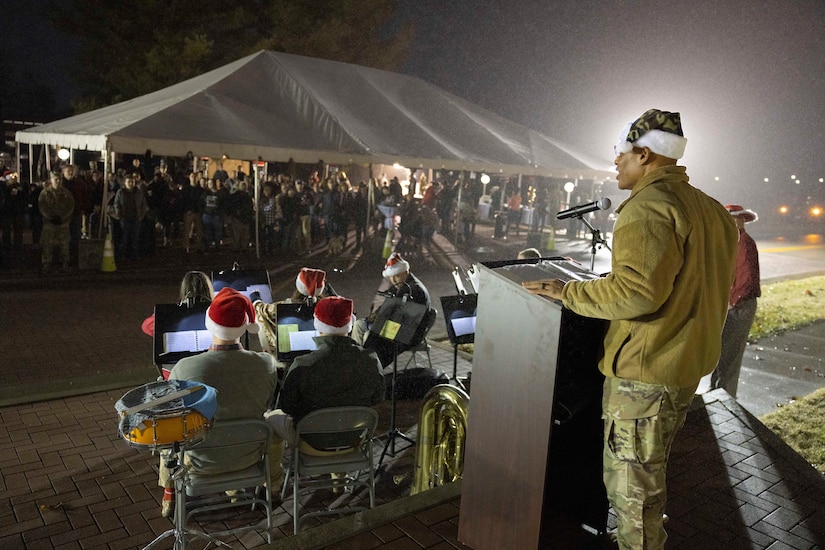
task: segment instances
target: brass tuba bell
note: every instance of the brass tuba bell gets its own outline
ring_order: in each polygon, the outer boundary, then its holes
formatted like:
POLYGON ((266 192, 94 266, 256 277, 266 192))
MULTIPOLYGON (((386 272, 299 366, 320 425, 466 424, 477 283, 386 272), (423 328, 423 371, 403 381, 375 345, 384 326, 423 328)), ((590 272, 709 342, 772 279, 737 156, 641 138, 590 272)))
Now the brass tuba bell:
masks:
POLYGON ((421 408, 417 439, 413 481, 411 489, 412 495, 425 491, 434 487, 460 479, 463 473, 464 455, 469 406, 469 396, 459 388, 448 384, 441 384, 430 389, 424 397, 421 408))

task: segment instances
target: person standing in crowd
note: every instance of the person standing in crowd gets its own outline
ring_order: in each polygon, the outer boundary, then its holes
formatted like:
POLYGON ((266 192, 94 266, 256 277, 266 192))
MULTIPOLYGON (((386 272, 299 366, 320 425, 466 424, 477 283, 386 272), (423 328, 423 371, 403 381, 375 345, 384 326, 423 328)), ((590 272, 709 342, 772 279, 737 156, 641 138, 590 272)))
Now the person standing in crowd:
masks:
POLYGON ((125 176, 123 188, 119 189, 115 197, 114 204, 115 215, 119 221, 121 228, 122 240, 120 244, 120 257, 130 260, 137 260, 139 253, 139 242, 141 225, 148 212, 148 207, 142 191, 137 188, 134 175, 125 176))
POLYGON ((244 181, 237 181, 235 188, 235 192, 230 194, 227 198, 227 205, 226 209, 227 217, 227 225, 229 230, 232 249, 236 253, 249 251, 250 235, 249 229, 254 220, 254 207, 253 200, 247 189, 247 183, 244 181))
POLYGON ((312 211, 316 202, 312 189, 301 180, 295 180, 295 185, 296 195, 299 199, 298 214, 298 225, 299 229, 298 242, 301 253, 309 253, 312 248, 313 237, 312 232, 312 211))
POLYGON ((160 210, 160 223, 162 224, 163 238, 163 246, 171 246, 179 238, 180 230, 183 220, 183 213, 182 190, 178 183, 174 181, 170 176, 165 179, 166 187, 160 210))
POLYGON ((38 200, 43 188, 40 182, 30 182, 27 195, 26 216, 26 223, 31 231, 32 237, 32 244, 36 245, 40 243, 41 236, 43 225, 43 218, 40 212, 38 204, 38 200))
POLYGON ((666 466, 673 439, 682 426, 700 379, 713 370, 720 355, 722 330, 734 268, 737 240, 736 226, 723 206, 688 183, 686 169, 676 163, 683 155, 687 140, 683 135, 679 113, 651 109, 624 128, 615 147, 618 187, 631 195, 618 207, 613 240, 612 270, 606 277, 587 281, 536 280, 522 283, 529 292, 562 301, 563 306, 583 316, 609 320, 599 367, 605 378, 603 396, 604 437, 603 472, 608 498, 619 521, 615 536, 620 549, 663 549, 665 544, 666 466))
POLYGON ((260 201, 260 223, 262 224, 261 239, 263 251, 268 254, 272 253, 275 248, 278 229, 278 216, 279 212, 275 194, 275 184, 267 182, 263 187, 263 196, 260 201))
POLYGON ((280 197, 279 207, 282 215, 281 222, 281 248, 283 253, 299 251, 299 246, 296 239, 299 225, 299 212, 301 201, 300 197, 297 196, 295 186, 290 182, 285 182, 280 197))
POLYGON ((393 198, 395 204, 398 205, 402 203, 404 199, 403 193, 403 189, 397 177, 393 177, 389 183, 389 191, 393 198))
POLYGON ((38 207, 44 223, 41 239, 42 259, 42 273, 48 273, 51 265, 54 252, 58 252, 63 270, 68 269, 70 256, 69 251, 69 223, 75 208, 74 198, 70 192, 63 187, 63 180, 60 172, 51 172, 49 186, 42 191, 38 199, 38 207))
POLYGON ((26 188, 20 183, 17 173, 11 173, 5 177, 4 183, 0 177, 0 192, 3 196, 0 202, 0 228, 2 232, 2 245, 7 248, 12 246, 16 249, 22 248, 27 200, 26 188))
POLYGON ((519 235, 520 224, 521 220, 522 212, 521 213, 522 199, 521 194, 518 189, 514 189, 508 199, 507 204, 507 223, 505 233, 509 232, 511 226, 515 225, 515 234, 519 235))
POLYGON ((421 206, 430 208, 435 209, 437 196, 441 186, 439 182, 433 181, 427 188, 424 193, 421 204, 421 206))
POLYGON ((189 185, 183 189, 182 194, 183 224, 183 242, 185 251, 189 253, 192 247, 198 252, 202 252, 204 247, 204 237, 202 215, 204 189, 200 183, 197 171, 189 174, 189 185))
POLYGON ((722 335, 722 346, 720 359, 711 377, 710 389, 724 388, 732 397, 736 398, 741 365, 748 336, 757 308, 757 298, 761 296, 760 275, 758 252, 755 242, 745 229, 745 224, 758 220, 756 213, 739 205, 726 205, 738 228, 739 236, 734 283, 730 290, 727 314, 722 335))
POLYGON ((369 209, 369 202, 367 194, 368 190, 367 185, 364 181, 358 182, 357 191, 352 195, 351 202, 351 213, 355 227, 356 246, 360 246, 362 241, 366 239, 367 233, 367 228, 369 209))
POLYGON ((75 165, 70 164, 63 167, 62 171, 63 187, 71 193, 75 202, 75 208, 69 224, 70 240, 69 246, 70 256, 70 263, 76 266, 79 256, 79 243, 81 236, 84 216, 88 215, 91 211, 91 207, 85 179, 79 176, 75 165))
POLYGON ((543 232, 546 222, 546 218, 548 210, 547 192, 545 189, 541 189, 536 192, 536 197, 533 206, 533 213, 531 229, 533 231, 543 232))
MULTIPOLYGON (((267 353, 244 350, 239 340, 245 332, 256 333, 258 329, 252 304, 242 293, 228 287, 220 290, 206 311, 205 325, 212 336, 212 343, 207 352, 181 359, 172 369, 169 379, 197 381, 217 389, 217 408, 214 418, 215 422, 245 419, 263 419, 264 413, 271 407, 276 387, 276 376, 273 357, 267 353)), ((208 474, 226 473, 245 469, 259 461, 259 454, 240 449, 229 452, 210 450, 199 452, 194 448, 187 452, 187 460, 192 471, 208 474)), ((162 452, 160 463, 158 484, 164 488, 161 513, 163 517, 170 517, 174 509, 174 486, 162 452)), ((270 447, 271 485, 265 490, 271 490, 282 483, 283 475, 280 465, 283 454, 283 442, 274 437, 270 447)))
POLYGON ((209 179, 207 182, 207 188, 201 198, 202 222, 204 233, 204 246, 207 250, 213 248, 216 250, 220 248, 221 241, 223 234, 223 223, 224 197, 218 188, 218 185, 214 179, 209 179))

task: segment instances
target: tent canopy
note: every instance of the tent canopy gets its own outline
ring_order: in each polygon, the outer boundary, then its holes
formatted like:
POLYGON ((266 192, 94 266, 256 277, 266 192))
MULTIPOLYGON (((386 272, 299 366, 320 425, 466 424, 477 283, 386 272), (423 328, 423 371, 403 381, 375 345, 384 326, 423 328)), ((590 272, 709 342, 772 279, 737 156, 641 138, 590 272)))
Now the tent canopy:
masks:
POLYGON ((498 116, 416 78, 351 64, 268 51, 261 51, 207 73, 147 95, 79 115, 16 132, 18 143, 41 144, 77 149, 142 154, 148 149, 157 155, 186 156, 188 152, 201 156, 280 161, 291 159, 298 163, 367 164, 400 164, 410 168, 435 168, 563 177, 610 177, 613 171, 608 163, 585 156, 546 136, 498 116))

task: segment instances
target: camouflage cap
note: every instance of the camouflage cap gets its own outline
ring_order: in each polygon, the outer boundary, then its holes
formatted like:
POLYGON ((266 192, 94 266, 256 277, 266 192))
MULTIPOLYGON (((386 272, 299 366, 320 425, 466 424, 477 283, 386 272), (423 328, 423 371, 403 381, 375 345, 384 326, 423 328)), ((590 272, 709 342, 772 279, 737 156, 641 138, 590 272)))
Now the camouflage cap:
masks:
POLYGON ((683 134, 679 113, 650 109, 634 121, 625 126, 620 135, 618 142, 614 147, 614 152, 617 156, 622 153, 629 152, 634 147, 648 147, 652 152, 669 158, 678 159, 683 156, 687 140, 683 134))

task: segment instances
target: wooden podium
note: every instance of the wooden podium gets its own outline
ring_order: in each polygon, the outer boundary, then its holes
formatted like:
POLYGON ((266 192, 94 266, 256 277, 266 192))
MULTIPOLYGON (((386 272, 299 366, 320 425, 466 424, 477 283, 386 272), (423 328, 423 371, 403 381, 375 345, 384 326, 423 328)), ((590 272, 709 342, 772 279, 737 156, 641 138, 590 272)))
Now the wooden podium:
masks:
POLYGON ((476 550, 567 548, 579 547, 578 537, 606 530, 608 505, 602 481, 602 441, 601 396, 603 377, 598 371, 597 364, 606 322, 583 318, 561 307, 557 302, 527 293, 519 283, 540 278, 583 279, 596 277, 564 259, 528 263, 520 261, 484 264, 481 268, 468 430, 466 443, 458 540, 476 550))

